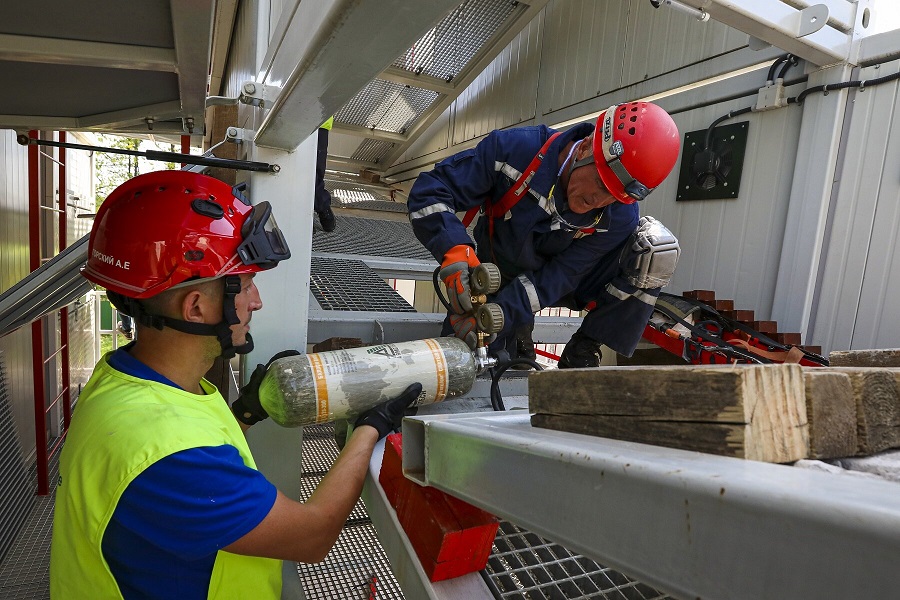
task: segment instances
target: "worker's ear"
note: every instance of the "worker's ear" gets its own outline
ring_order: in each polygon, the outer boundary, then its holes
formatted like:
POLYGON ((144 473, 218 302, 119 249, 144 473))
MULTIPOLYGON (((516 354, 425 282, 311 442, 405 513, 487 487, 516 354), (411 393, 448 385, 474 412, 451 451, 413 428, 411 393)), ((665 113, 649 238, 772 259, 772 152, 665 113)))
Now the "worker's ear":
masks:
POLYGON ((586 157, 592 154, 593 150, 593 141, 594 133, 592 133, 582 141, 577 150, 575 158, 576 161, 586 157))
POLYGON ((217 306, 216 300, 202 289, 193 289, 187 292, 180 303, 181 311, 181 319, 188 322, 207 323, 214 323, 221 319, 221 307, 217 306))

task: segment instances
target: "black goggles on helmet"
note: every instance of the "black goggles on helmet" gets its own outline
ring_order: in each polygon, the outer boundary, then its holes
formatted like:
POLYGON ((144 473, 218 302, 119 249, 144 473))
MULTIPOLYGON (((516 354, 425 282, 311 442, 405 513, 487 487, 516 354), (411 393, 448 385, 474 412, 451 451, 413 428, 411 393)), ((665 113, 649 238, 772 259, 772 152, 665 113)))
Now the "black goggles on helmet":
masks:
POLYGON ((247 265, 256 264, 262 269, 268 269, 273 267, 280 261, 290 258, 291 254, 284 236, 277 225, 269 202, 263 201, 253 207, 242 225, 241 232, 243 240, 237 249, 237 253, 242 262, 247 265))

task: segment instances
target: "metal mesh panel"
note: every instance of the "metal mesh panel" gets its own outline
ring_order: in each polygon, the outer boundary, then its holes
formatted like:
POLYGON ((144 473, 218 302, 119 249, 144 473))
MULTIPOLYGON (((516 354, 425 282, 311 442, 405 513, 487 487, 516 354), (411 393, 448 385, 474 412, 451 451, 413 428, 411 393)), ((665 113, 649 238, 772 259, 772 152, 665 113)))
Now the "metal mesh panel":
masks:
MULTIPOLYGON (((14 543, 0 565, 0 598, 7 600, 41 600, 49 598, 49 564, 54 502, 55 496, 52 492, 50 495, 35 498, 33 508, 24 523, 14 543)), ((51 490, 55 490, 58 474, 58 452, 49 462, 49 481, 51 490)), ((36 471, 32 469, 30 480, 30 488, 37 488, 36 471)), ((48 445, 48 449, 57 440, 53 439, 48 445)))
POLYGON ((398 294, 362 261, 316 257, 312 257, 310 281, 311 291, 323 310, 331 310, 402 312, 417 312, 403 297, 398 294))
POLYGON ((407 127, 433 103, 438 96, 436 92, 380 79, 375 79, 369 83, 335 115, 335 120, 340 123, 360 126, 398 133, 404 133, 407 127))
POLYGON ((316 223, 312 243, 312 252, 319 253, 354 254, 358 255, 415 259, 434 261, 433 257, 416 238, 408 222, 361 218, 336 215, 337 224, 336 231, 324 234, 316 223))
POLYGON ((366 162, 379 163, 381 159, 394 149, 396 144, 388 141, 371 139, 365 139, 351 155, 352 159, 366 162))
POLYGON ((393 63, 393 66, 418 74, 423 73, 449 81, 461 72, 488 39, 492 37, 502 24, 516 9, 518 3, 507 0, 466 0, 436 26, 421 38, 393 63))
MULTIPOLYGON (((298 564, 298 570, 307 600, 359 599, 364 600, 372 597, 388 600, 405 598, 392 572, 390 564, 378 540, 373 526, 363 503, 359 501, 351 514, 336 543, 323 562, 316 564, 298 564), (374 585, 375 592, 370 596, 370 585, 374 585)), ((328 423, 319 425, 303 427, 301 501, 306 501, 312 494, 322 477, 321 471, 329 468, 339 453, 334 438, 334 424, 328 423)))
POLYGON ((0 351, 0 455, 3 459, 0 463, 0 534, 0 561, 6 555, 14 541, 15 537, 32 507, 34 500, 33 492, 34 488, 29 480, 23 460, 23 454, 12 415, 3 354, 0 351))
POLYGON ((387 193, 383 194, 378 193, 370 187, 342 181, 335 181, 326 179, 324 183, 332 198, 332 206, 338 208, 360 208, 405 213, 407 208, 405 203, 392 201, 387 193))
POLYGON ((644 584, 634 581, 622 574, 604 567, 585 557, 571 553, 560 545, 548 541, 511 523, 503 521, 500 525, 485 572, 486 579, 498 599, 532 600, 544 598, 560 599, 591 598, 607 600, 662 600, 668 597, 644 584))

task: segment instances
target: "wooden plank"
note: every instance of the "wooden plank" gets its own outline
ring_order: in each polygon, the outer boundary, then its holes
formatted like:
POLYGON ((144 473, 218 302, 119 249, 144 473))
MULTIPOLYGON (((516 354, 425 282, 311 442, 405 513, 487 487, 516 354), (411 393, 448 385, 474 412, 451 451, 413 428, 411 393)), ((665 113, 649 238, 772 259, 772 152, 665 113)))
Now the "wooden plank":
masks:
POLYGON ((857 455, 870 455, 887 449, 900 447, 900 370, 856 367, 831 367, 829 371, 845 373, 849 376, 852 384, 857 414, 857 436, 858 440, 857 455))
POLYGON ((847 374, 818 368, 804 369, 805 392, 807 413, 809 427, 809 458, 819 459, 848 457, 856 454, 858 445, 856 403, 850 378, 847 374))
POLYGON ((618 367, 546 371, 529 376, 529 409, 536 414, 532 424, 554 428, 571 427, 577 432, 674 447, 771 462, 790 462, 807 456, 809 443, 803 373, 799 365, 690 366, 618 367), (566 419, 550 419, 539 415, 562 416, 566 419))
POLYGON ((829 362, 831 366, 862 367, 878 367, 883 368, 900 367, 900 349, 884 349, 880 350, 862 350, 840 351, 832 351, 829 355, 829 362))

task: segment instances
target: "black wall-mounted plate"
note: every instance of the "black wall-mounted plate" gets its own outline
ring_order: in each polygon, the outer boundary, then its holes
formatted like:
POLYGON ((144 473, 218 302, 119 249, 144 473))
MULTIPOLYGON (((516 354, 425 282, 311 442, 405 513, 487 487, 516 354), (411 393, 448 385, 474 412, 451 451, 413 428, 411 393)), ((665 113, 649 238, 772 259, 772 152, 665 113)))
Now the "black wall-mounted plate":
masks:
POLYGON ((744 122, 719 126, 714 129, 710 147, 728 166, 723 181, 717 181, 715 186, 710 189, 705 189, 698 184, 694 166, 694 157, 704 150, 707 130, 692 131, 685 134, 676 200, 681 201, 723 199, 733 199, 738 197, 749 128, 749 122, 744 122))

